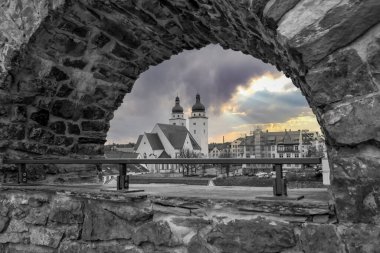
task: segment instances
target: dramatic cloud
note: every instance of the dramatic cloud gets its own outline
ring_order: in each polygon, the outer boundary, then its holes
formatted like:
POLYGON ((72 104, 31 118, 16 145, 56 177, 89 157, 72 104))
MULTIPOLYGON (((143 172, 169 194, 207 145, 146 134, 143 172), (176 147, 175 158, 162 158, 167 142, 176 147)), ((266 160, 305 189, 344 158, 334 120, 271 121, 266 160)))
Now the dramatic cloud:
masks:
POLYGON ((219 46, 211 45, 200 50, 192 51, 186 51, 157 66, 151 68, 141 75, 135 84, 131 94, 126 95, 123 105, 115 113, 108 136, 108 143, 116 142, 121 143, 130 141, 134 142, 139 134, 151 131, 156 123, 167 123, 174 103, 175 96, 179 95, 182 105, 187 113, 189 113, 197 92, 201 95, 201 101, 206 106, 210 124, 209 131, 210 141, 221 141, 221 136, 225 135, 231 139, 258 124, 277 124, 285 126, 287 121, 296 119, 303 115, 313 116, 304 98, 294 85, 271 65, 265 64, 255 58, 230 50, 224 50, 219 46))

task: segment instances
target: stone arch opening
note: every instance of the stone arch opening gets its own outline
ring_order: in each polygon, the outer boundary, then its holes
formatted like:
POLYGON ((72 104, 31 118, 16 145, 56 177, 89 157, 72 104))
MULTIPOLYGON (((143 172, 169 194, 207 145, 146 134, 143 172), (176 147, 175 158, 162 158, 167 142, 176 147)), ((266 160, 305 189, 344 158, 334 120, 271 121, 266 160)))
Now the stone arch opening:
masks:
POLYGON ((140 73, 185 49, 200 48, 212 43, 248 54, 274 65, 285 73, 304 94, 317 117, 327 140, 332 171, 332 193, 340 220, 379 224, 380 184, 380 174, 378 168, 380 156, 379 143, 379 60, 380 37, 379 14, 380 4, 376 2, 334 1, 324 2, 303 0, 283 2, 274 0, 268 1, 159 1, 83 1, 41 1, 39 5, 27 2, 7 2, 3 4, 3 24, 0 39, 1 52, 0 57, 1 70, 0 75, 0 151, 2 157, 44 156, 65 157, 91 157, 101 155, 110 120, 122 101, 125 94, 130 92, 134 82, 140 73))

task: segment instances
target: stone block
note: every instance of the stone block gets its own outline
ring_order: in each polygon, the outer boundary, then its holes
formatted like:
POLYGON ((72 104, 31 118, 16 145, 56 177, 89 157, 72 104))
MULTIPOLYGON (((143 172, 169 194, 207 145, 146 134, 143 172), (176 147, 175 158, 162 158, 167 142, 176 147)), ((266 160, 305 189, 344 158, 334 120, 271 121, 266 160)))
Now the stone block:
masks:
POLYGON ((53 66, 50 71, 47 77, 50 78, 54 79, 59 82, 60 81, 64 81, 69 79, 68 75, 65 72, 58 68, 54 66, 53 66))
POLYGON ((366 63, 361 58, 356 50, 352 49, 348 49, 344 50, 341 50, 331 55, 325 60, 319 63, 308 71, 306 78, 307 93, 311 98, 311 102, 317 106, 323 106, 354 97, 366 95, 374 92, 378 90, 376 86, 373 82, 366 63))
POLYGON ((76 252, 85 253, 89 252, 90 253, 103 253, 107 252, 118 253, 140 253, 151 252, 149 251, 145 251, 138 247, 122 241, 111 240, 111 241, 88 242, 68 241, 63 241, 59 248, 59 253, 71 253, 76 252))
POLYGON ((91 201, 86 203, 84 212, 85 214, 81 238, 86 241, 91 241, 121 239, 131 239, 133 232, 133 228, 126 220, 122 219, 111 212, 91 203, 91 201))
POLYGON ((295 246, 296 242, 292 224, 271 220, 269 220, 260 217, 250 220, 237 220, 231 221, 226 224, 221 223, 216 225, 210 233, 206 235, 207 242, 222 252, 279 252, 295 246))
POLYGON ((71 119, 75 120, 79 119, 80 115, 80 108, 73 102, 69 100, 56 100, 53 104, 51 111, 51 113, 55 116, 60 117, 66 119, 71 119))
POLYGON ((50 247, 53 248, 57 248, 63 236, 63 233, 55 229, 40 227, 33 227, 29 230, 31 231, 30 236, 30 240, 31 244, 50 247))
POLYGON ((360 223, 359 224, 345 225, 338 225, 337 228, 338 233, 342 239, 342 240, 346 246, 347 252, 370 253, 378 252, 380 248, 380 226, 373 225, 360 223))
POLYGON ((100 34, 95 35, 92 40, 91 42, 95 45, 100 48, 104 47, 109 41, 110 43, 110 38, 108 37, 103 33, 98 33, 100 34))
POLYGON ((96 106, 88 106, 90 107, 85 107, 83 110, 83 118, 86 119, 94 120, 99 119, 104 119, 105 115, 105 111, 102 109, 96 106))
POLYGON ((25 219, 25 223, 36 225, 46 225, 48 217, 49 217, 49 213, 50 211, 49 209, 46 205, 40 208, 31 208, 28 215, 25 219))
POLYGON ((61 85, 56 94, 57 97, 60 97, 65 98, 69 96, 72 92, 74 89, 70 86, 64 83, 64 84, 61 85))
POLYGON ((69 67, 80 69, 83 69, 87 64, 87 63, 81 60, 71 60, 70 58, 66 58, 63 63, 64 66, 69 67))
POLYGON ((49 127, 54 133, 59 134, 65 134, 66 129, 66 125, 64 121, 56 121, 51 123, 50 123, 49 127))
POLYGON ((18 233, 27 232, 29 230, 27 226, 23 220, 12 219, 10 222, 6 231, 8 233, 18 233))
POLYGON ((108 126, 109 128, 108 124, 102 121, 84 121, 81 123, 82 129, 82 131, 102 131, 107 130, 108 126))
POLYGON ((336 228, 336 226, 332 225, 319 225, 305 224, 303 227, 299 236, 300 246, 303 252, 318 253, 342 253, 346 252, 344 248, 344 245, 338 235, 336 228))
POLYGON ((64 224, 78 224, 83 223, 84 216, 83 211, 83 206, 82 202, 77 200, 65 197, 61 197, 63 198, 58 198, 54 199, 51 205, 51 209, 49 217, 49 220, 59 223, 64 224))
MULTIPOLYGON (((25 106, 14 105, 12 108, 12 113, 11 120, 14 122, 23 122, 27 120, 27 111, 25 106)), ((0 108, 0 116, 1 114, 1 106, 0 108)))
POLYGON ((76 124, 68 123, 68 133, 70 134, 79 135, 80 133, 80 129, 78 125, 76 124))
POLYGON ((10 233, 6 232, 0 234, 0 243, 16 243, 29 244, 30 241, 29 234, 28 232, 22 232, 20 233, 16 232, 12 232, 10 233))
POLYGON ((152 243, 156 246, 165 245, 165 246, 169 246, 172 244, 171 239, 171 231, 169 226, 167 222, 161 221, 157 222, 149 222, 144 224, 140 226, 132 236, 132 241, 133 239, 134 244, 139 245, 144 244, 142 243, 148 242, 152 243))
POLYGON ((354 100, 354 101, 337 105, 327 109, 322 116, 321 124, 323 125, 325 130, 329 136, 335 143, 345 145, 353 145, 371 140, 380 140, 378 125, 380 125, 380 95, 374 95, 354 100))
POLYGON ((7 217, 0 216, 0 233, 3 232, 3 231, 7 226, 10 219, 7 217))
POLYGON ((49 111, 43 109, 41 110, 40 110, 31 114, 30 118, 36 122, 43 126, 47 126, 49 119, 49 111))
POLYGON ((6 253, 55 253, 54 249, 50 248, 43 247, 39 246, 31 245, 13 244, 10 244, 5 252, 6 253))

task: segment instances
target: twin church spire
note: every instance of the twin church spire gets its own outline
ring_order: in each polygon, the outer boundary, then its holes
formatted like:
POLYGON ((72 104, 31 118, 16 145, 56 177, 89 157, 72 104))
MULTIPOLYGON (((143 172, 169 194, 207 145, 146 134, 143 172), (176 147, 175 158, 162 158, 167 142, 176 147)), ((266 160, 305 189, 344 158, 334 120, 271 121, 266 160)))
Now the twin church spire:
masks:
MULTIPOLYGON (((201 148, 202 153, 206 156, 208 155, 208 118, 206 117, 206 113, 205 106, 201 102, 199 93, 197 94, 195 103, 192 107, 191 115, 189 118, 189 125, 188 129, 190 133, 194 138, 197 142, 201 148)), ((171 118, 168 120, 171 125, 183 126, 187 128, 186 120, 184 117, 183 107, 180 104, 180 100, 178 96, 175 99, 175 104, 172 110, 171 118)))

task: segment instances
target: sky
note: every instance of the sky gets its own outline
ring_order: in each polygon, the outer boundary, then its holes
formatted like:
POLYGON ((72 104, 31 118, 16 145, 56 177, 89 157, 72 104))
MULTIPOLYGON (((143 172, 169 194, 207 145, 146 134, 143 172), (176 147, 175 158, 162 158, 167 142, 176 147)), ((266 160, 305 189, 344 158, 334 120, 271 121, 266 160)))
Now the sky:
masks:
POLYGON ((273 66, 265 63, 251 56, 235 51, 222 49, 219 45, 210 45, 199 50, 185 51, 156 66, 152 66, 137 79, 131 92, 125 96, 123 103, 115 113, 110 123, 110 128, 107 138, 107 144, 136 142, 138 135, 151 131, 156 123, 168 123, 176 96, 179 96, 186 118, 190 115, 192 106, 195 102, 195 97, 198 92, 201 97, 201 102, 206 106, 206 113, 209 119, 209 142, 222 142, 224 136, 225 141, 231 141, 242 136, 259 127, 264 130, 273 131, 308 129, 312 131, 321 131, 313 113, 299 89, 292 84, 291 80, 287 78, 273 66))

